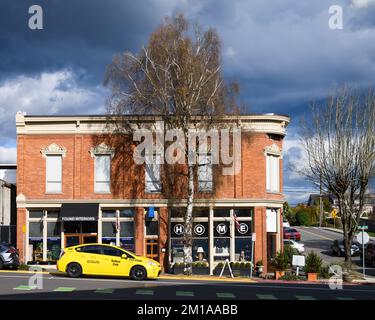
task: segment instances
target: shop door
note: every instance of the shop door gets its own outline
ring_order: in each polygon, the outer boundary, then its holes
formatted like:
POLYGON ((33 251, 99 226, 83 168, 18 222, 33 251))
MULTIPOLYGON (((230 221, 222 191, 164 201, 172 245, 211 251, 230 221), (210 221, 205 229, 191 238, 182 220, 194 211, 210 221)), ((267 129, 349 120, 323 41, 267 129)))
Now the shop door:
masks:
POLYGON ((69 247, 83 244, 92 243, 97 243, 97 235, 89 234, 66 234, 65 237, 65 247, 69 247))
POLYGON ((146 257, 158 261, 159 256, 158 252, 159 252, 158 248, 158 244, 157 239, 146 239, 146 257))

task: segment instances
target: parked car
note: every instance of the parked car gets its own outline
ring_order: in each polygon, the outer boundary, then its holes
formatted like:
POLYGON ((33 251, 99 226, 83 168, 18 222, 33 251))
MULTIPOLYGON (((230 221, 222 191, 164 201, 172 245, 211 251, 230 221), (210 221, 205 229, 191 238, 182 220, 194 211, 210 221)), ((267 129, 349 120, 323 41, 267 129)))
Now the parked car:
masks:
POLYGON ((19 262, 19 254, 18 250, 11 245, 7 243, 1 243, 0 246, 0 269, 3 269, 9 267, 13 269, 18 269, 20 263, 19 262))
MULTIPOLYGON (((332 246, 331 245, 332 253, 335 255, 339 256, 343 256, 345 255, 344 244, 343 240, 334 240, 332 246)), ((355 244, 352 244, 351 251, 351 256, 359 255, 360 253, 359 247, 355 244)))
POLYGON ((283 238, 286 239, 290 239, 298 241, 302 240, 301 239, 301 234, 297 229, 293 228, 290 228, 286 227, 288 228, 283 228, 283 238))
POLYGON ((375 243, 370 243, 372 242, 368 243, 365 249, 365 260, 366 264, 367 264, 373 268, 375 268, 375 243))
POLYGON ((304 244, 303 243, 299 243, 293 240, 289 239, 284 239, 283 244, 284 242, 284 246, 286 245, 290 245, 291 247, 295 249, 301 254, 305 252, 304 244))
POLYGON ((284 218, 283 221, 283 227, 290 227, 290 223, 288 222, 289 221, 284 218))
POLYGON ((64 249, 61 254, 60 258, 57 262, 57 269, 62 272, 66 272, 69 277, 77 278, 83 275, 92 275, 121 276, 130 277, 135 280, 142 280, 146 278, 156 278, 160 275, 161 267, 157 261, 141 256, 137 256, 133 253, 118 247, 105 244, 93 243, 69 247, 64 249))

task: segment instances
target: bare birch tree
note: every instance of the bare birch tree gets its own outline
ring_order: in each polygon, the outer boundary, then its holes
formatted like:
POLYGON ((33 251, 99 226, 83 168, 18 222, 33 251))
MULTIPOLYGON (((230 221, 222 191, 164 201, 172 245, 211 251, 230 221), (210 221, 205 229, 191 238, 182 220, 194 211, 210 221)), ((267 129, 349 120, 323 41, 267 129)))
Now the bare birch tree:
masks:
MULTIPOLYGON (((130 52, 115 56, 112 62, 107 69, 105 84, 111 88, 112 92, 108 110, 110 115, 121 115, 140 114, 161 116, 167 129, 181 129, 184 135, 186 150, 188 145, 188 130, 192 128, 207 129, 214 123, 218 116, 233 112, 236 108, 236 97, 239 87, 235 84, 225 85, 222 77, 220 56, 221 50, 220 38, 214 29, 203 30, 196 24, 192 29, 187 21, 181 14, 173 18, 167 18, 151 35, 147 45, 137 55, 130 52)), ((194 165, 187 162, 187 188, 186 197, 187 205, 184 220, 185 224, 184 235, 184 248, 185 274, 191 274, 192 252, 192 243, 193 207, 195 190, 194 183, 194 165)), ((186 160, 189 155, 185 153, 186 160)))
POLYGON ((336 94, 328 97, 324 105, 316 105, 311 107, 311 117, 308 121, 304 120, 301 141, 307 154, 308 164, 304 174, 313 182, 318 185, 321 183, 323 191, 333 195, 337 200, 343 228, 343 235, 345 255, 345 260, 351 268, 351 245, 363 210, 365 194, 370 180, 374 177, 375 171, 375 96, 372 90, 368 90, 364 95, 354 90, 345 87, 338 90, 336 94))

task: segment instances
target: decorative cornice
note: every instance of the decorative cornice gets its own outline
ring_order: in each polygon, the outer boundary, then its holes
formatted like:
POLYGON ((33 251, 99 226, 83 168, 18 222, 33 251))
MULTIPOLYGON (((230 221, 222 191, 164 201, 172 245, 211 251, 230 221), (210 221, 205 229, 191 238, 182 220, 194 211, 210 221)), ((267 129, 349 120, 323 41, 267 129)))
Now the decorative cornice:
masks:
POLYGON ((282 157, 282 151, 275 143, 270 146, 268 146, 264 149, 265 155, 266 155, 270 154, 282 157))
POLYGON ((45 157, 49 155, 60 155, 63 157, 67 156, 66 155, 66 148, 60 146, 55 143, 53 143, 48 146, 44 148, 41 149, 41 154, 42 152, 43 157, 45 157))
POLYGON ((97 155, 110 155, 112 159, 114 155, 114 149, 111 148, 104 143, 102 143, 96 146, 97 147, 92 147, 90 150, 91 157, 93 158, 97 155))
MULTIPOLYGON (((19 112, 16 116, 16 120, 17 134, 36 134, 40 135, 51 134, 104 134, 113 132, 116 128, 115 123, 108 123, 108 119, 105 115, 91 116, 74 115, 68 116, 32 116, 19 112)), ((243 132, 257 132, 275 134, 283 136, 286 134, 286 128, 291 120, 288 116, 273 114, 255 114, 251 115, 232 115, 222 116, 219 120, 226 125, 233 123, 240 127, 243 132)), ((134 129, 138 128, 139 124, 146 128, 155 128, 155 124, 163 120, 160 116, 143 115, 135 116, 124 116, 129 123, 134 129)), ((196 121, 199 121, 200 117, 196 116, 196 121)))

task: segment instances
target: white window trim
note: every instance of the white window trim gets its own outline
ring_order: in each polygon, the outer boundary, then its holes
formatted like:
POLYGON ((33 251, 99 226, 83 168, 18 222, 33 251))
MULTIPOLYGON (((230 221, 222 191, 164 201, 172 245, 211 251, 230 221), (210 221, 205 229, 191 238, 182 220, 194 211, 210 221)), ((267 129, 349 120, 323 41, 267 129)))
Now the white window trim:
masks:
POLYGON ((266 192, 271 193, 280 193, 280 164, 281 154, 276 152, 270 152, 269 150, 265 152, 266 170, 266 192), (273 166, 273 161, 276 161, 277 166, 276 173, 272 172, 274 171, 273 166), (273 176, 276 181, 272 181, 273 176))
POLYGON ((115 153, 114 149, 110 147, 103 142, 103 143, 100 144, 94 147, 90 148, 90 154, 93 159, 94 157, 94 193, 99 194, 111 194, 111 168, 112 160, 115 154, 115 153), (109 155, 110 157, 110 168, 109 191, 97 191, 96 189, 95 166, 95 161, 97 156, 101 156, 102 155, 109 155))
POLYGON ((113 156, 112 154, 108 153, 97 153, 95 154, 94 155, 94 193, 99 194, 111 194, 111 165, 112 161, 111 160, 113 156), (109 183, 109 187, 108 191, 102 191, 97 189, 97 185, 96 172, 96 162, 99 156, 109 156, 109 181, 100 181, 98 182, 104 183, 109 183))
POLYGON ((151 178, 149 174, 147 169, 149 165, 145 164, 144 168, 145 176, 145 192, 154 194, 161 193, 162 189, 161 182, 161 162, 160 164, 161 158, 161 154, 159 153, 153 153, 153 163, 155 159, 155 163, 152 164, 153 170, 153 172, 157 171, 153 168, 158 165, 158 171, 159 175, 158 179, 153 180, 147 178, 151 178), (149 188, 149 183, 152 183, 153 189, 149 188), (159 161, 158 162, 157 157, 159 157, 159 161))
POLYGON ((52 143, 46 147, 41 149, 41 153, 43 158, 46 158, 45 173, 46 171, 45 192, 48 194, 59 194, 63 193, 63 158, 67 156, 66 155, 67 151, 66 148, 55 143, 52 143), (60 180, 61 186, 60 185, 61 189, 60 191, 48 191, 47 172, 48 172, 47 165, 47 157, 49 156, 61 156, 61 182, 60 180))
POLYGON ((197 172, 198 178, 198 192, 206 192, 210 193, 213 192, 213 171, 212 162, 211 164, 212 158, 210 153, 208 153, 203 152, 198 154, 198 168, 197 172), (200 156, 203 156, 201 155, 209 157, 210 162, 204 165, 205 166, 209 167, 211 174, 206 180, 201 179, 200 173, 200 169, 204 166, 200 164, 200 156), (211 186, 209 187, 206 186, 210 184, 211 186))

